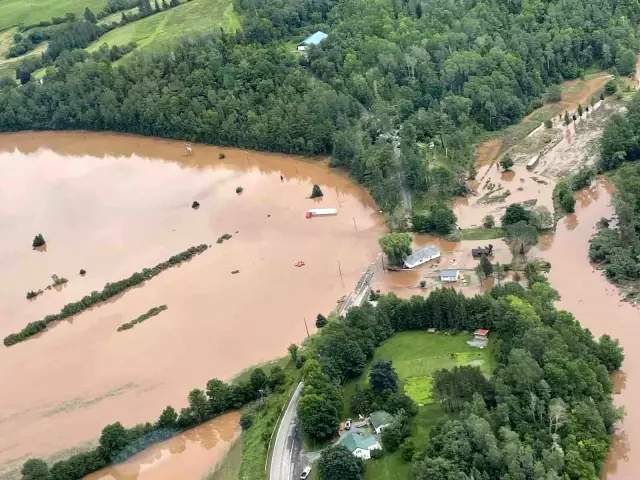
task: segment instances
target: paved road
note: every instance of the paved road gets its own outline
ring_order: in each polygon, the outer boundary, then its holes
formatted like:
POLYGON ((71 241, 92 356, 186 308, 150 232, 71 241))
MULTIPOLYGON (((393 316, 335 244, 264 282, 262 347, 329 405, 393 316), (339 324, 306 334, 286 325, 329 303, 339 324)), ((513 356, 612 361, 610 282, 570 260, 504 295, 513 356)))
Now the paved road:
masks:
POLYGON ((300 466, 300 457, 302 449, 302 444, 297 415, 297 406, 303 386, 303 382, 300 382, 294 392, 284 413, 276 435, 271 461, 271 466, 269 476, 269 480, 293 480, 299 477, 301 471, 304 466, 300 466))

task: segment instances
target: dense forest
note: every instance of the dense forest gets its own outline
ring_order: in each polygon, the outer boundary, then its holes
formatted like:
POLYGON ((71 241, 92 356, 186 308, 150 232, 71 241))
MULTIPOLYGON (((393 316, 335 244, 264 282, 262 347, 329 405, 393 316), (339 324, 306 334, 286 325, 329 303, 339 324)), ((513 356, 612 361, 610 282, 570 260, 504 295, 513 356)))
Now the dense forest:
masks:
POLYGON ((548 85, 576 77, 593 64, 607 69, 638 49, 635 28, 640 12, 634 3, 603 0, 450 1, 380 0, 277 0, 235 0, 235 8, 242 16, 242 30, 237 34, 184 40, 169 53, 136 53, 136 58, 113 67, 107 55, 99 58, 56 51, 81 47, 95 34, 87 19, 78 22, 48 58, 54 62, 42 84, 28 81, 28 76, 38 65, 19 66, 25 86, 15 86, 14 81, 0 80, 0 131, 35 129, 72 129, 109 130, 308 155, 332 153, 334 164, 346 167, 357 180, 369 187, 382 209, 390 213, 401 201, 401 181, 413 191, 447 197, 461 190, 471 162, 471 141, 481 130, 496 130, 516 122, 539 104, 548 85), (294 53, 291 44, 319 28, 330 36, 306 55, 294 53))
POLYGON ((628 106, 627 115, 616 115, 609 120, 603 132, 598 167, 601 172, 618 169, 611 176, 617 188, 612 201, 615 212, 615 222, 610 219, 601 219, 595 236, 590 241, 589 255, 591 260, 600 263, 608 279, 615 283, 623 285, 640 278, 640 188, 640 164, 636 163, 640 158, 640 95, 636 96, 628 106))
MULTIPOLYGON (((302 429, 312 438, 321 439, 336 433, 342 401, 340 384, 363 373, 377 346, 395 332, 433 328, 452 331, 489 328, 496 346, 497 368, 487 380, 476 366, 437 371, 434 377, 434 398, 455 415, 451 418, 444 417, 432 428, 427 448, 405 458, 413 461, 412 478, 416 480, 451 479, 462 480, 477 479, 561 479, 582 480, 598 478, 610 445, 610 435, 622 412, 612 406, 612 384, 608 374, 620 367, 624 356, 618 342, 605 335, 596 342, 589 331, 582 328, 569 312, 556 310, 552 303, 560 297, 534 267, 527 270, 529 289, 514 282, 495 287, 488 293, 470 299, 452 289, 435 290, 427 298, 416 296, 403 301, 392 294, 380 297, 377 307, 369 305, 352 309, 343 320, 330 321, 313 340, 305 354, 310 357, 304 370, 307 382, 299 406, 302 429)), ((402 393, 393 389, 395 382, 391 364, 373 363, 368 390, 357 391, 353 406, 358 412, 360 402, 373 402, 362 407, 362 411, 382 407, 410 415, 416 405, 402 393)), ((321 475, 321 479, 361 479, 362 472, 345 460, 342 473, 334 458, 330 461, 332 474, 321 475)), ((334 449, 328 449, 323 456, 336 456, 334 449)))

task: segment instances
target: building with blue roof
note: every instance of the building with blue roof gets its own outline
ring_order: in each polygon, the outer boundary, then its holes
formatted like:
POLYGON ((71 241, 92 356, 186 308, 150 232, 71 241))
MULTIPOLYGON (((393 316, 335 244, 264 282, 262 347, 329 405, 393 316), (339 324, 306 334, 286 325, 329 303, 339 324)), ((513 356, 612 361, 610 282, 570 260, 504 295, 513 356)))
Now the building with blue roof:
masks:
POLYGON ((321 31, 317 31, 298 44, 297 49, 299 51, 304 51, 311 45, 316 45, 320 44, 320 43, 329 36, 327 34, 321 31))

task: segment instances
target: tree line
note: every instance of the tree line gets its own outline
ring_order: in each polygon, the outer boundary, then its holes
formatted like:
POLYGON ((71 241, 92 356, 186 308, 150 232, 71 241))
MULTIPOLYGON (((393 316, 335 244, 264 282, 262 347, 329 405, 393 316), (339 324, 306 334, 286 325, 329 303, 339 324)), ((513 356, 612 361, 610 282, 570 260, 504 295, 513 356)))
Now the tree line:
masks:
POLYGON ((640 236, 637 229, 640 224, 640 166, 637 162, 640 158, 640 96, 636 95, 628 106, 626 115, 614 115, 606 124, 601 138, 600 149, 600 156, 597 163, 598 171, 603 172, 618 169, 611 177, 617 187, 612 202, 616 216, 616 222, 613 226, 608 218, 599 220, 597 232, 590 241, 589 256, 591 260, 600 264, 608 279, 618 284, 625 284, 640 278, 640 264, 638 260, 640 252, 640 236))
POLYGON ((188 395, 188 405, 179 411, 168 405, 154 423, 142 423, 126 429, 119 421, 105 426, 101 433, 98 446, 86 452, 76 454, 64 460, 56 462, 50 467, 42 459, 30 459, 25 462, 22 469, 22 480, 77 480, 108 465, 120 462, 143 450, 152 444, 169 438, 181 432, 210 420, 230 410, 236 410, 271 392, 281 389, 285 379, 284 371, 278 365, 271 369, 268 376, 261 368, 256 368, 251 371, 248 380, 228 384, 218 379, 208 381, 205 389, 192 389, 188 395))
MULTIPOLYGON (((553 304, 559 297, 536 267, 528 268, 529 289, 511 281, 482 295, 468 298, 452 289, 437 289, 427 297, 417 296, 404 301, 391 294, 380 297, 376 307, 368 305, 351 309, 345 318, 331 320, 310 343, 307 377, 311 385, 301 401, 300 412, 302 429, 312 436, 320 430, 326 439, 336 434, 339 421, 334 411, 340 411, 340 385, 347 379, 362 374, 377 345, 396 331, 433 329, 453 331, 489 328, 497 366, 488 379, 476 367, 468 366, 434 372, 433 397, 447 410, 457 412, 453 419, 443 418, 433 427, 426 449, 411 453, 413 441, 405 436, 407 421, 405 409, 416 408, 412 401, 399 393, 392 366, 381 364, 372 369, 368 387, 357 391, 351 406, 354 413, 369 413, 371 408, 388 406, 378 396, 384 391, 387 399, 395 396, 398 412, 402 411, 383 448, 388 451, 401 447, 403 458, 413 462, 411 479, 558 479, 580 480, 597 478, 602 469, 609 448, 614 425, 623 413, 612 405, 612 384, 609 374, 621 366, 624 354, 618 343, 605 334, 597 341, 569 312, 556 310, 553 304)), ((363 468, 333 447, 325 452, 319 464, 320 480, 363 479, 363 468)))
MULTIPOLYGON (((333 3, 326 0, 234 0, 234 7, 242 16, 242 28, 235 36, 223 32, 214 38, 184 39, 171 53, 142 53, 116 68, 106 59, 77 58, 77 64, 55 67, 42 84, 18 88, 0 81, 0 130, 53 129, 108 130, 307 155, 333 154, 333 165, 346 167, 357 180, 368 187, 383 210, 392 213, 400 203, 401 178, 414 192, 445 197, 462 192, 471 162, 471 141, 480 130, 496 130, 516 122, 539 105, 548 85, 578 76, 595 62, 607 69, 638 47, 634 26, 640 16, 627 2, 568 0, 534 4, 489 2, 427 3, 410 0, 342 0, 333 3), (291 51, 284 41, 297 41, 317 29, 329 32, 329 37, 303 57, 291 51)), ((50 47, 53 55, 65 49, 82 47, 93 34, 86 19, 50 47)), ((438 224, 426 228, 447 228, 448 223, 438 224)))
POLYGON ((128 278, 115 282, 106 284, 101 292, 95 291, 76 302, 70 303, 64 306, 59 313, 47 315, 41 320, 31 322, 19 332, 10 334, 4 338, 3 343, 7 347, 23 341, 34 335, 47 329, 50 324, 78 314, 95 305, 109 300, 130 288, 158 275, 163 271, 190 259, 206 250, 208 245, 202 244, 198 246, 193 246, 186 250, 151 268, 145 268, 140 272, 136 272, 128 278))

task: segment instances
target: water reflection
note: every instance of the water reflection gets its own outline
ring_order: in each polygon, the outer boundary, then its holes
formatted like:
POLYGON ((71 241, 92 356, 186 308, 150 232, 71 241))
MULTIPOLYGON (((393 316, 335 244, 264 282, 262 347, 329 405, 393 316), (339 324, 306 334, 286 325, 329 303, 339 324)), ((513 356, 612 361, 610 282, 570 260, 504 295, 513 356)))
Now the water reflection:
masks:
POLYGON ((149 480, 198 479, 221 460, 240 433, 239 424, 240 412, 231 412, 163 442, 154 445, 118 465, 101 470, 84 478, 87 480, 149 480))

